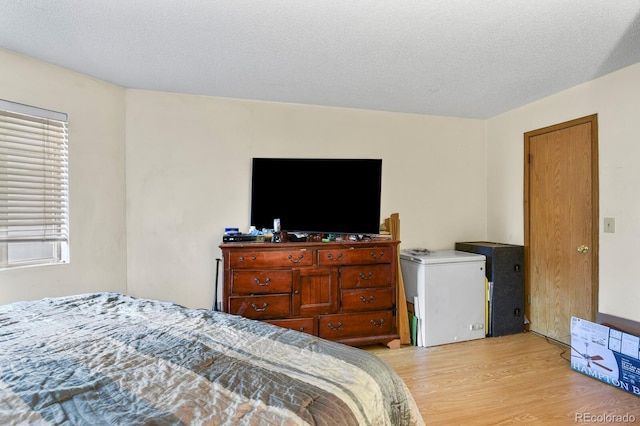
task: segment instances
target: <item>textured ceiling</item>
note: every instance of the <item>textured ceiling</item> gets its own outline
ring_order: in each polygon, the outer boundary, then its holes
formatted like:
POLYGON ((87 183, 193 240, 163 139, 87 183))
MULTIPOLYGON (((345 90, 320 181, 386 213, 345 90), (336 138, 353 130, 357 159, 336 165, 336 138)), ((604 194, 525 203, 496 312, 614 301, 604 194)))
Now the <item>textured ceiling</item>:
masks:
POLYGON ((0 46, 39 59, 128 88, 248 99, 485 119, 640 61, 640 0, 421 0, 181 0, 1 0, 0 5, 0 46))

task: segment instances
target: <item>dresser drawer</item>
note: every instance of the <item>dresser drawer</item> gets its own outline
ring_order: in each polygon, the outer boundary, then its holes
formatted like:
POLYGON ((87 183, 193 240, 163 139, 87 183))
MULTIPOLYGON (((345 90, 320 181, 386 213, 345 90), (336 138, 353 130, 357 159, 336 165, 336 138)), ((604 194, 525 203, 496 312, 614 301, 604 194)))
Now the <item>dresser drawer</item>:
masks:
POLYGON ((376 264, 372 265, 345 266, 340 269, 341 284, 342 288, 355 288, 378 287, 383 287, 395 285, 391 282, 393 277, 391 264, 376 264))
POLYGON ((312 256, 312 252, 305 249, 297 250, 293 249, 291 250, 284 250, 272 251, 268 250, 260 251, 254 251, 232 252, 229 259, 231 269, 250 268, 272 268, 285 267, 308 266, 312 265, 313 261, 312 256))
POLYGON ((231 292, 235 294, 249 294, 272 293, 290 293, 292 290, 292 280, 293 274, 292 270, 234 270, 231 275, 231 292))
POLYGON ((391 311, 374 311, 363 313, 341 314, 323 315, 319 317, 319 337, 331 340, 335 340, 354 336, 365 337, 391 333, 395 327, 394 323, 395 319, 391 311))
POLYGON ((264 321, 271 324, 276 325, 280 327, 302 332, 314 335, 316 334, 315 323, 315 318, 294 318, 292 319, 284 319, 270 320, 264 321))
POLYGON ((289 294, 279 294, 277 295, 245 296, 235 296, 229 297, 229 313, 242 316, 253 319, 271 319, 289 317, 291 314, 290 302, 291 298, 289 294))
POLYGON ((393 250, 389 247, 370 247, 372 248, 342 249, 322 249, 318 250, 318 264, 323 266, 334 265, 357 264, 365 264, 392 263, 393 250))
POLYGON ((393 293, 391 287, 385 287, 386 288, 350 289, 342 290, 342 311, 347 312, 357 312, 390 309, 393 307, 393 293))

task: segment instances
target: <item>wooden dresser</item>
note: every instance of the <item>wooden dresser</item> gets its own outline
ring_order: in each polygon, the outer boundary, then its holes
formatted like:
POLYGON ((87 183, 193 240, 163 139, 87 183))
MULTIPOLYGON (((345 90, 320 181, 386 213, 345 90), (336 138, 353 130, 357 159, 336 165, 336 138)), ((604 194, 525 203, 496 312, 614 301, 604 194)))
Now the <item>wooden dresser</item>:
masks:
POLYGON ((368 242, 310 243, 227 243, 221 245, 224 269, 223 310, 229 313, 263 321, 315 335, 327 339, 354 346, 378 343, 386 344, 399 338, 397 330, 396 309, 397 241, 381 240, 368 242))

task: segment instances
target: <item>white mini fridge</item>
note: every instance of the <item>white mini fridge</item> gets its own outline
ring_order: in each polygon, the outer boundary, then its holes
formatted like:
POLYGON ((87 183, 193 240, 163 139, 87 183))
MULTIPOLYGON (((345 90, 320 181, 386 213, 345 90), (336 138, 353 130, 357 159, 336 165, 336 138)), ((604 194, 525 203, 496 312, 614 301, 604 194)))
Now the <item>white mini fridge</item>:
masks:
POLYGON ((434 251, 422 254, 419 250, 402 250, 400 254, 400 262, 407 300, 414 305, 415 315, 417 319, 417 346, 427 347, 482 338, 486 335, 485 317, 486 319, 485 255, 452 250, 434 251))

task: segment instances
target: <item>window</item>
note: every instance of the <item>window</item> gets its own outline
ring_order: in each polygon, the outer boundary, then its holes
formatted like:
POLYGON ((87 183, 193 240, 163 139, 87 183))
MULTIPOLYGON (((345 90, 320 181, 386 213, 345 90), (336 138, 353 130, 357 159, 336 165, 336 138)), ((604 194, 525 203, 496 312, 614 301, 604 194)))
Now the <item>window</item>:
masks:
POLYGON ((41 109, 7 101, 0 100, 0 269, 48 264, 67 263, 69 258, 68 138, 66 114, 41 109))

